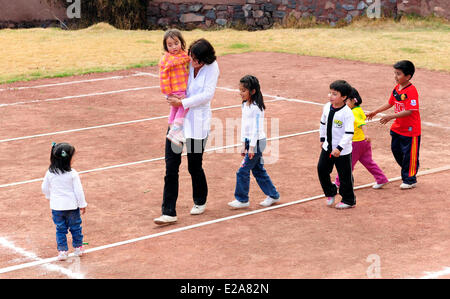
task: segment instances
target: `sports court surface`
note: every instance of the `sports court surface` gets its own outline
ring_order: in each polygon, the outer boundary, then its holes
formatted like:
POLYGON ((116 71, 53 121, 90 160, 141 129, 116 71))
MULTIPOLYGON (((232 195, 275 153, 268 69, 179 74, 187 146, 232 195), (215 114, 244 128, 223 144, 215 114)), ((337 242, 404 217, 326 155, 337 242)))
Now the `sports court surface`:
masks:
POLYGON ((0 86, 0 263, 0 278, 401 278, 450 278, 450 212, 448 184, 450 177, 450 153, 449 74, 418 69, 412 81, 419 91, 422 131, 418 185, 414 190, 400 190, 400 171, 390 151, 389 125, 382 125, 375 121, 368 124, 368 134, 372 139, 373 158, 392 182, 380 190, 372 190, 373 178, 361 164, 356 165, 354 173, 357 202, 356 208, 341 211, 327 207, 317 176, 316 167, 320 151, 318 131, 322 105, 326 103, 329 83, 337 79, 346 79, 358 89, 363 99, 362 109, 369 111, 386 102, 394 86, 393 71, 390 66, 324 58, 275 53, 248 53, 217 58, 221 72, 213 104, 212 136, 203 160, 209 189, 206 213, 196 216, 190 215, 192 188, 185 157, 180 168, 180 194, 177 205, 178 223, 168 226, 156 226, 152 219, 160 215, 164 172, 164 143, 169 108, 160 93, 156 67, 81 76, 22 82, 0 86), (233 200, 236 171, 242 161, 236 146, 239 142, 237 124, 240 120, 240 98, 237 91, 239 79, 246 74, 254 74, 259 78, 266 101, 267 134, 270 139, 265 157, 267 170, 281 194, 281 201, 268 209, 257 205, 264 197, 255 180, 251 180, 250 209, 231 210, 226 203, 233 200), (83 219, 83 233, 87 244, 85 256, 58 262, 54 227, 48 202, 41 192, 41 182, 49 163, 51 142, 70 142, 77 150, 73 168, 80 172, 88 206, 83 219))

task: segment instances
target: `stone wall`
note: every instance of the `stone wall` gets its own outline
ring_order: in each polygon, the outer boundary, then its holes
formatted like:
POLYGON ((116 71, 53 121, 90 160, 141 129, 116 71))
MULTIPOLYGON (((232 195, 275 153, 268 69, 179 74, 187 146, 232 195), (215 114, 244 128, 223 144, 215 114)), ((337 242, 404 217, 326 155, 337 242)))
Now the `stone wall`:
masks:
POLYGON ((0 0, 0 28, 21 28, 38 27, 59 26, 60 24, 57 19, 63 20, 67 20, 66 10, 64 6, 59 3, 47 3, 46 1, 38 0, 0 0))
MULTIPOLYGON (((147 17, 149 28, 159 28, 178 27, 184 29, 220 27, 239 27, 252 30, 266 29, 272 27, 274 23, 285 24, 289 21, 303 21, 300 19, 313 19, 317 22, 324 23, 334 26, 340 22, 349 23, 356 17, 368 15, 368 10, 371 15, 375 14, 374 5, 377 0, 250 0, 213 0, 198 2, 190 2, 186 0, 155 0, 149 2, 147 17)), ((415 13, 422 16, 435 15, 449 19, 450 9, 450 0, 380 0, 381 6, 381 15, 389 17, 396 16, 400 13, 415 13)))
POLYGON ((423 16, 435 15, 436 16, 446 18, 448 21, 450 18, 450 0, 398 0, 398 11, 402 13, 410 14, 412 13, 423 16))
MULTIPOLYGON (((147 14, 150 28, 156 28, 179 27, 184 29, 235 26, 240 25, 252 30, 265 29, 272 27, 274 23, 285 23, 288 19, 315 18, 316 21, 329 24, 334 27, 339 21, 350 22, 356 17, 365 15, 367 8, 371 6, 374 0, 343 0, 339 1, 323 0, 247 0, 243 4, 232 4, 226 1, 221 1, 227 4, 213 4, 202 2, 187 2, 183 3, 170 1, 150 1, 147 14)), ((390 16, 396 13, 397 0, 381 0, 381 9, 384 15, 390 16)))

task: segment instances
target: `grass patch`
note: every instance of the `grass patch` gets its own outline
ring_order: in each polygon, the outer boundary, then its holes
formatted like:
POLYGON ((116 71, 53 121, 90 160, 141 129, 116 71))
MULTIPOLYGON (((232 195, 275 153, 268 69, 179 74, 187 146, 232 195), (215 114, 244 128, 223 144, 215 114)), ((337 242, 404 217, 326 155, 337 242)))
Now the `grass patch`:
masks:
POLYGON ((247 49, 251 47, 247 44, 239 43, 235 43, 233 44, 232 44, 228 47, 231 49, 247 49))
POLYGON ((414 54, 417 53, 423 53, 423 51, 418 49, 412 48, 400 48, 400 50, 406 53, 414 54))
MULTIPOLYGON (((419 19, 410 17, 397 22, 393 20, 373 20, 362 18, 342 28, 333 28, 321 26, 309 28, 277 28, 269 30, 248 32, 229 29, 201 31, 203 30, 183 31, 183 35, 188 45, 198 38, 206 38, 213 44, 218 56, 255 51, 278 52, 346 59, 390 65, 396 61, 403 59, 410 59, 420 68, 450 72, 450 22, 434 18, 423 18, 419 19)), ((12 30, 8 29, 0 30, 1 55, 8 58, 0 60, 0 83, 6 83, 43 78, 77 75, 95 72, 103 72, 156 65, 163 53, 162 40, 164 32, 160 30, 119 30, 107 24, 101 23, 82 30, 65 31, 55 28, 44 29, 40 28, 12 30)))
POLYGON ((153 44, 156 42, 149 40, 139 40, 135 42, 140 43, 149 44, 153 44))

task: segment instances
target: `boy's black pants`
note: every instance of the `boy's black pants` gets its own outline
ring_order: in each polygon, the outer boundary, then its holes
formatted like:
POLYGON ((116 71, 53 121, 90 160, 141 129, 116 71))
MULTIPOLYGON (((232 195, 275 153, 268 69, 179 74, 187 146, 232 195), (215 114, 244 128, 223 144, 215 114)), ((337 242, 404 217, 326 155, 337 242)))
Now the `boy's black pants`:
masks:
POLYGON ((337 193, 337 189, 336 185, 332 183, 330 175, 335 165, 336 167, 340 182, 339 193, 342 197, 342 202, 349 205, 356 205, 356 198, 354 194, 353 185, 352 166, 351 168, 352 159, 351 154, 346 155, 342 155, 338 157, 330 157, 330 152, 322 149, 318 163, 317 169, 320 183, 326 197, 334 197, 337 193))
MULTIPOLYGON (((179 167, 181 163, 182 155, 182 148, 174 145, 166 138, 165 151, 165 157, 166 171, 164 179, 164 185, 162 209, 162 215, 176 216, 176 202, 178 197, 179 187, 179 167)), ((194 204, 199 205, 204 205, 206 202, 208 192, 208 188, 205 174, 202 165, 203 155, 206 144, 207 138, 203 139, 186 139, 186 143, 188 166, 188 170, 191 176, 192 182, 192 193, 194 204)), ((183 192, 190 192, 190 190, 183 190, 183 192)))
POLYGON ((400 135, 390 130, 391 138, 391 149, 393 154, 396 161, 401 167, 401 175, 403 183, 409 184, 413 184, 417 183, 416 175, 418 171, 419 165, 419 153, 421 136, 412 137, 400 135))

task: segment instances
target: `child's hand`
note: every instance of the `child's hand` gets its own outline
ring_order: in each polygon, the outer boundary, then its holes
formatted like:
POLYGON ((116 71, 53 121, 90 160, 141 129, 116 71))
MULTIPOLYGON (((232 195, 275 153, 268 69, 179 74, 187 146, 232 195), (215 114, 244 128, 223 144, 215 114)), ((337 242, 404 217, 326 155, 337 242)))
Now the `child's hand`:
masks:
POLYGON ((335 157, 339 157, 341 152, 336 148, 334 149, 333 150, 330 155, 335 157))
POLYGON ((84 215, 86 211, 86 208, 80 208, 80 211, 82 215, 84 215))
POLYGON ((377 112, 376 114, 375 111, 373 111, 371 112, 367 114, 366 113, 366 117, 369 121, 370 120, 375 116, 376 116, 377 112))
POLYGON ((180 99, 173 95, 170 96, 166 98, 168 99, 166 99, 169 105, 176 107, 181 106, 182 106, 182 103, 180 99))
POLYGON ((249 159, 253 159, 253 158, 255 155, 255 147, 251 147, 253 146, 249 147, 249 149, 248 153, 249 159))
POLYGON ((384 115, 386 116, 381 117, 380 122, 381 124, 385 124, 389 122, 392 118, 392 116, 388 115, 384 115))

